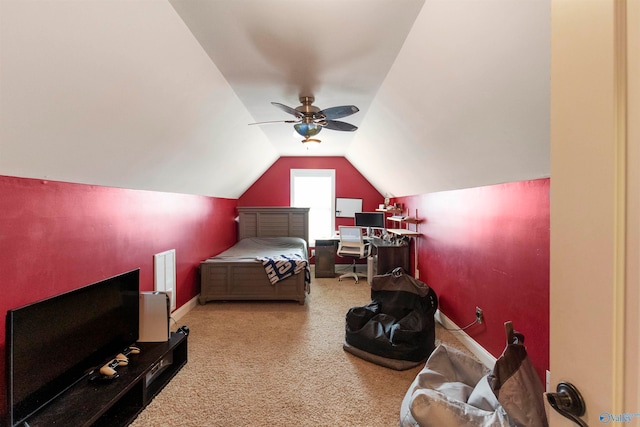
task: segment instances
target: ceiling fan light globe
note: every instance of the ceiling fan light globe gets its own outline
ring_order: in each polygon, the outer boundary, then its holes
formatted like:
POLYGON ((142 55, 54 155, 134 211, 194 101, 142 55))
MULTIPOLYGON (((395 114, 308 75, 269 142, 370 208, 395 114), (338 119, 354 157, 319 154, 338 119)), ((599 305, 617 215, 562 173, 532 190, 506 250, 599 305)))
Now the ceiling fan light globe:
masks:
POLYGON ((306 138, 308 138, 316 135, 322 130, 322 126, 312 122, 310 123, 306 123, 298 123, 294 125, 295 131, 300 135, 306 138))

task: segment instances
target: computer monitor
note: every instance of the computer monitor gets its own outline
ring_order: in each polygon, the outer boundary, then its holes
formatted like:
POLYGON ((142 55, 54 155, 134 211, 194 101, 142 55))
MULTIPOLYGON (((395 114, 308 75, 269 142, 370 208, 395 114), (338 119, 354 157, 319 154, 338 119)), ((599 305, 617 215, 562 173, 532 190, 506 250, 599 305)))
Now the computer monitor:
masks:
POLYGON ((371 232, 373 228, 384 229, 385 227, 385 217, 383 212, 355 212, 355 226, 363 227, 367 227, 367 235, 371 236, 373 234, 371 232))

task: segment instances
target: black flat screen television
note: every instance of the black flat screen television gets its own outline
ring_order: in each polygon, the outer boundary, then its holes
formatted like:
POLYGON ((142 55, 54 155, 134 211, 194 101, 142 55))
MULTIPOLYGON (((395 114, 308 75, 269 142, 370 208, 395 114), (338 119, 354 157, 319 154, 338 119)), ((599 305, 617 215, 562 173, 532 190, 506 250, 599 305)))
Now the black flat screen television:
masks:
POLYGON ((355 212, 355 226, 371 228, 385 228, 385 220, 384 213, 380 212, 355 212))
POLYGON ((139 268, 99 282, 16 309, 8 310, 6 316, 6 364, 8 415, 11 426, 18 425, 77 382, 87 378, 91 372, 137 341, 139 328, 139 268))

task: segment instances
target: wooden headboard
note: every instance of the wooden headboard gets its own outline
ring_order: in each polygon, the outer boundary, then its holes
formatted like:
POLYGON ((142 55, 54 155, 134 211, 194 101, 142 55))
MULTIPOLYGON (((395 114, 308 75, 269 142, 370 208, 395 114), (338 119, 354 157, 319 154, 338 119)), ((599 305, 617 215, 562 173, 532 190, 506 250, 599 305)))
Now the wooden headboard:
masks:
POLYGON ((239 217, 239 226, 238 239, 253 237, 299 237, 304 239, 308 243, 308 234, 309 232, 308 219, 309 208, 285 207, 238 207, 239 217))

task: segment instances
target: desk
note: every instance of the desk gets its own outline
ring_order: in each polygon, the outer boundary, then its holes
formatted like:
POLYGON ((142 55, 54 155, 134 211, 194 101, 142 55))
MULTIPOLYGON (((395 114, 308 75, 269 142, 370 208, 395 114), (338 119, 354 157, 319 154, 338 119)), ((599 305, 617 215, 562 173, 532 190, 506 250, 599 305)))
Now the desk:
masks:
MULTIPOLYGON (((371 256, 373 264, 373 274, 375 275, 387 273, 397 267, 402 267, 408 274, 410 271, 410 263, 409 244, 404 244, 400 245, 388 242, 378 238, 373 238, 368 240, 371 245, 371 256)), ((322 239, 316 240, 315 253, 315 277, 320 278, 335 277, 335 259, 339 238, 333 237, 329 239, 322 239)))

